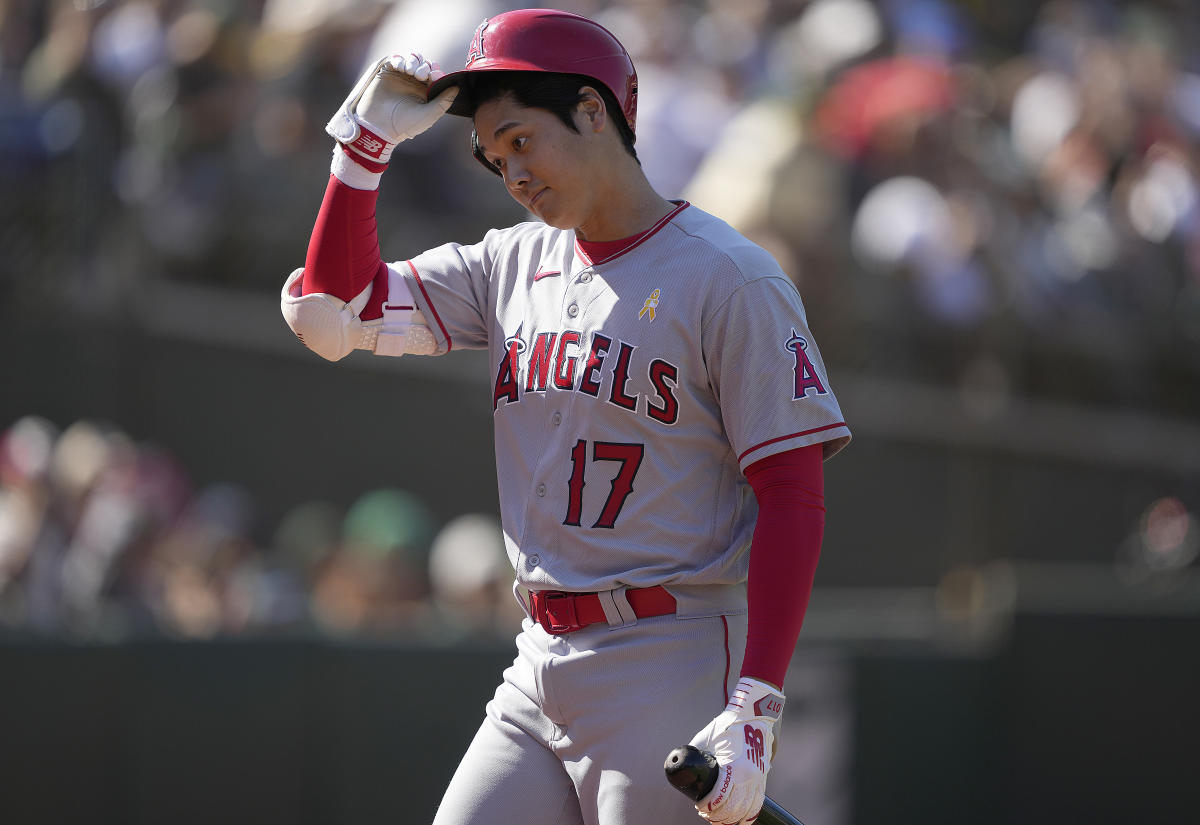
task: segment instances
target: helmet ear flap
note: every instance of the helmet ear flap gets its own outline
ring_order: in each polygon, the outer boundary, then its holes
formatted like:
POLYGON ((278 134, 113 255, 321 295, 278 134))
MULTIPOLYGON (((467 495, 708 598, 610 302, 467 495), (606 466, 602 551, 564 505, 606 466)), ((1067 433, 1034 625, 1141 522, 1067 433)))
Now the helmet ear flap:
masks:
POLYGON ((478 139, 478 135, 477 130, 472 129, 471 138, 472 155, 487 169, 498 176, 502 176, 502 174, 496 166, 486 159, 478 139))

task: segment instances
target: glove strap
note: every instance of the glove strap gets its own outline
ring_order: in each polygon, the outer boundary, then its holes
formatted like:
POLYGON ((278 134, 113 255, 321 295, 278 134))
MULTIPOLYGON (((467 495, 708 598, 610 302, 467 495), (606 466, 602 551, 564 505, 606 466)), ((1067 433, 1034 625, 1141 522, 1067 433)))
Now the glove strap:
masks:
POLYGON ((349 148, 368 159, 377 163, 386 164, 395 145, 368 129, 360 120, 357 138, 347 144, 349 148))
POLYGON ((727 707, 735 713, 739 718, 746 719, 753 717, 777 722, 781 715, 785 701, 783 693, 767 683, 748 677, 742 677, 733 691, 727 707))

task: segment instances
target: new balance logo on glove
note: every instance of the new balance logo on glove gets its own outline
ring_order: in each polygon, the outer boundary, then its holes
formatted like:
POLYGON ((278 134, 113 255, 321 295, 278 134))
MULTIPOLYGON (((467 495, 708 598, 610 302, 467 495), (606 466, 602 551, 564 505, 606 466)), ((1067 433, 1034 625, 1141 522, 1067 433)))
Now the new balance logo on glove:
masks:
POLYGON ((765 748, 763 732, 751 725, 748 724, 744 727, 745 739, 747 746, 747 758, 761 770, 766 771, 764 763, 765 748))
POLYGON ((386 143, 376 138, 370 136, 365 131, 353 144, 365 153, 375 158, 379 157, 386 143))

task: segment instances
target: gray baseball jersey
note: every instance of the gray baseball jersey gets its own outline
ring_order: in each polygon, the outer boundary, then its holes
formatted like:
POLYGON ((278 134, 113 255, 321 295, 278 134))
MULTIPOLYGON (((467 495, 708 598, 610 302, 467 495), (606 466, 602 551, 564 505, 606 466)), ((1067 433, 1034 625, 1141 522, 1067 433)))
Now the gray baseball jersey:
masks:
POLYGON ((492 368, 496 461, 505 541, 520 584, 528 588, 585 591, 664 585, 679 597, 694 586, 735 585, 745 580, 757 504, 742 471, 753 462, 779 452, 821 442, 827 459, 851 439, 796 289, 771 256, 712 215, 683 202, 635 245, 608 259, 591 261, 571 232, 532 222, 492 231, 475 245, 447 244, 391 266, 391 278, 404 278, 444 352, 457 348, 488 348, 492 368))

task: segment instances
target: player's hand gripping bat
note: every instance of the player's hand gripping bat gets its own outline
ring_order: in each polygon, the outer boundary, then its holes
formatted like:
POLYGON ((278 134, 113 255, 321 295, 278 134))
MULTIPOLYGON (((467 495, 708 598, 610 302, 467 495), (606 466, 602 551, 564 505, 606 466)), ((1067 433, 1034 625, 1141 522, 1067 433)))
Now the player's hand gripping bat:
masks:
MULTIPOLYGON (((664 767, 668 781, 677 789, 696 802, 710 793, 718 778, 718 764, 714 756, 690 745, 672 750, 668 755, 664 767)), ((803 825, 800 821, 767 796, 757 819, 757 825, 803 825)))

